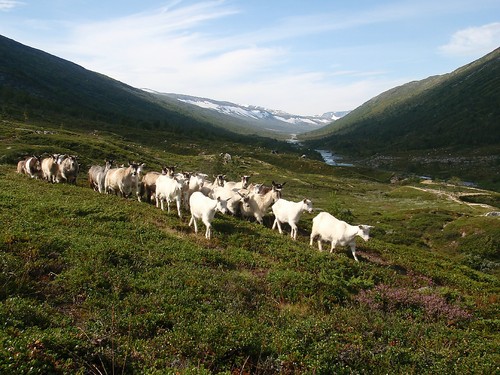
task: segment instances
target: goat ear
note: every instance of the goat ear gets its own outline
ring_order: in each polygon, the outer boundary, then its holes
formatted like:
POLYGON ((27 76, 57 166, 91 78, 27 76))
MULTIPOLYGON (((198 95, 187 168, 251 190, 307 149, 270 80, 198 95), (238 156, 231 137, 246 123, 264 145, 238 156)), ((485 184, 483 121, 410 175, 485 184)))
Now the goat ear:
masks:
POLYGON ((232 197, 228 197, 230 198, 226 199, 226 203, 227 202, 232 199, 232 197))
POLYGON ((285 182, 283 182, 281 185, 282 186, 283 186, 287 183, 285 182))

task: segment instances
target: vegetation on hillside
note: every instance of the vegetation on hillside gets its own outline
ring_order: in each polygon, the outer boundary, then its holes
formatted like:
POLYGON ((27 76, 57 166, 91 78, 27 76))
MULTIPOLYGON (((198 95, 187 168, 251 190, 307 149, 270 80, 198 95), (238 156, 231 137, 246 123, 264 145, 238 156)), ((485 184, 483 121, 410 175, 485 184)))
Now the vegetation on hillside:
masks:
POLYGON ((0 322, 0 373, 16 374, 37 373, 47 374, 280 373, 364 373, 377 374, 498 373, 499 353, 499 217, 483 215, 499 209, 500 193, 443 183, 425 184, 417 179, 395 180, 393 174, 380 169, 331 167, 318 160, 317 153, 266 138, 237 135, 164 103, 157 103, 147 94, 64 61, 0 37, 0 322), (313 215, 302 215, 297 242, 271 229, 272 217, 266 216, 263 225, 229 216, 216 215, 210 242, 188 226, 189 213, 181 219, 144 202, 96 193, 87 186, 86 173, 91 164, 102 164, 107 157, 119 164, 135 161, 146 163, 146 171, 159 170, 164 165, 177 165, 178 170, 199 171, 210 175, 222 173, 235 181, 241 174, 252 174, 253 183, 287 182, 282 195, 288 200, 311 199, 317 212, 324 210, 350 223, 374 225, 369 242, 358 242, 358 264, 347 249, 340 247, 330 254, 308 245, 313 215), (77 185, 52 184, 15 173, 17 161, 27 155, 50 153, 77 154, 82 167, 77 185), (233 157, 231 163, 224 163, 219 153, 229 152, 233 157))
POLYGON ((202 139, 212 134, 229 139, 240 136, 234 133, 253 134, 262 132, 242 127, 214 116, 208 116, 202 111, 196 112, 172 99, 158 96, 130 86, 98 73, 89 71, 78 65, 36 49, 28 47, 0 35, 0 109, 2 116, 17 119, 28 119, 56 123, 77 124, 78 128, 86 122, 98 122, 101 126, 119 133, 121 128, 130 128, 148 130, 154 129, 167 132, 184 133, 202 139))
POLYGON ((473 199, 468 188, 441 184, 428 186, 417 181, 389 184, 391 174, 366 169, 330 167, 319 161, 299 158, 300 152, 289 149, 274 156, 265 144, 244 146, 217 138, 204 141, 171 134, 146 143, 125 134, 51 127, 35 122, 15 122, 3 119, 0 125, 0 222, 0 373, 112 374, 215 373, 366 373, 375 374, 496 373, 499 361, 498 217, 482 216, 489 211, 498 210, 499 193, 484 191, 473 199), (189 214, 180 219, 138 200, 98 194, 86 186, 86 169, 112 154, 119 164, 131 159, 146 162, 149 171, 171 163, 183 170, 224 173, 234 180, 241 174, 251 174, 254 182, 286 181, 283 198, 294 200, 310 197, 317 211, 325 210, 352 224, 373 224, 372 238, 366 243, 358 239, 359 264, 352 259, 349 249, 340 247, 331 254, 309 246, 312 214, 303 214, 297 241, 271 230, 272 218, 267 216, 264 226, 235 217, 216 215, 211 242, 188 227, 189 214), (15 173, 16 158, 25 153, 58 152, 78 154, 83 165, 77 185, 52 184, 15 173), (221 149, 233 153, 233 162, 224 164, 219 155, 221 149))
POLYGON ((331 149, 337 153, 354 157, 360 162, 370 165, 383 164, 388 169, 425 174, 434 174, 438 177, 450 177, 455 176, 480 183, 491 188, 500 186, 500 125, 500 49, 497 49, 486 56, 451 73, 405 84, 387 91, 370 100, 341 119, 317 131, 300 136, 310 140, 310 146, 331 149), (386 157, 382 162, 379 157, 386 157))

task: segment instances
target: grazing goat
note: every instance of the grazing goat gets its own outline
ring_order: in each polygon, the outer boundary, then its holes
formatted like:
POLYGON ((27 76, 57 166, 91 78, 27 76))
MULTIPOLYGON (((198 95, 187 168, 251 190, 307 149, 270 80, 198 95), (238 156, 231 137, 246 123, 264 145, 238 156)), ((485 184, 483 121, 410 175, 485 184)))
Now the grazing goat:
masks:
POLYGON ((189 200, 190 210, 191 214, 191 218, 189 222, 189 226, 194 225, 195 233, 199 232, 198 231, 197 224, 196 220, 200 218, 206 227, 205 237, 210 240, 211 236, 211 223, 217 211, 223 213, 227 213, 227 201, 219 198, 215 199, 212 199, 204 195, 200 192, 194 192, 191 196, 189 200))
POLYGON ((58 157, 59 159, 59 154, 53 154, 43 159, 41 164, 42 168, 43 178, 52 183, 55 183, 59 170, 59 165, 57 162, 58 157))
POLYGON ((32 156, 25 160, 25 168, 26 174, 27 174, 32 178, 40 178, 42 175, 40 158, 36 156, 32 156))
POLYGON ((183 188, 185 181, 166 175, 160 175, 156 181, 156 189, 155 191, 156 207, 159 207, 161 204, 161 209, 164 210, 164 201, 167 201, 167 211, 170 212, 170 202, 175 200, 177 208, 177 212, 180 219, 182 217, 181 210, 181 199, 183 188))
POLYGON ((95 191, 97 191, 102 194, 105 190, 105 178, 107 173, 110 169, 112 165, 113 161, 109 160, 105 160, 105 166, 94 165, 89 168, 88 175, 88 179, 90 187, 95 191))
POLYGON ((76 184, 77 176, 79 172, 79 165, 77 161, 77 156, 70 156, 66 155, 62 158, 58 158, 58 172, 56 178, 56 182, 64 182, 64 181, 69 183, 76 184))
POLYGON ((108 195, 110 193, 119 194, 123 197, 127 198, 131 195, 133 191, 137 194, 138 201, 141 201, 138 181, 142 170, 145 165, 144 163, 140 164, 130 162, 128 167, 113 168, 109 170, 105 177, 105 191, 108 195))
POLYGON ((346 222, 339 220, 327 212, 320 212, 313 220, 312 231, 310 237, 310 245, 312 246, 315 238, 318 237, 318 247, 321 252, 322 250, 321 241, 331 241, 331 246, 330 253, 334 251, 332 250, 338 245, 344 246, 349 244, 353 256, 356 261, 358 261, 355 252, 355 237, 360 236, 363 240, 368 241, 369 237, 369 232, 372 226, 364 225, 355 226, 347 224, 346 222))
POLYGON ((242 194, 241 192, 237 192, 242 196, 242 203, 240 207, 242 215, 248 217, 254 217, 261 224, 263 224, 263 217, 266 213, 270 206, 278 200, 281 196, 281 191, 284 184, 279 184, 272 181, 272 187, 264 194, 252 192, 248 194, 242 194))
POLYGON ((293 240, 296 240, 297 234, 297 223, 299 222, 302 212, 307 211, 310 213, 313 211, 312 202, 308 199, 304 199, 298 202, 293 202, 286 200, 282 199, 278 199, 272 206, 272 210, 275 217, 275 220, 272 227, 273 231, 276 225, 280 234, 282 233, 281 223, 288 223, 291 228, 291 236, 293 240))

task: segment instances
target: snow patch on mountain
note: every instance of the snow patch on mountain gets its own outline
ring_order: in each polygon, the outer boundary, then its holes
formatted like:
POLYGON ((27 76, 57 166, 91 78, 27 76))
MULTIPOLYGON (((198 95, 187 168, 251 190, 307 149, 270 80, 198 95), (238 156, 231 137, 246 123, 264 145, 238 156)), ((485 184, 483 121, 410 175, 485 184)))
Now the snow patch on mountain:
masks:
POLYGON ((308 125, 312 128, 324 126, 340 118, 349 111, 339 112, 328 112, 322 115, 308 116, 294 115, 281 111, 268 109, 250 105, 242 105, 226 102, 219 102, 214 100, 191 97, 177 97, 178 100, 185 103, 195 105, 199 107, 216 111, 220 113, 235 117, 244 118, 249 118, 257 120, 275 120, 296 125, 308 125))
POLYGON ((328 112, 321 115, 307 116, 290 114, 280 110, 274 110, 252 105, 242 105, 229 102, 191 96, 182 94, 166 93, 161 93, 148 89, 142 90, 161 97, 167 97, 173 100, 214 112, 215 113, 231 117, 236 120, 232 124, 236 126, 249 126, 257 129, 259 128, 281 133, 301 133, 311 131, 327 125, 349 113, 349 111, 335 112, 328 112))

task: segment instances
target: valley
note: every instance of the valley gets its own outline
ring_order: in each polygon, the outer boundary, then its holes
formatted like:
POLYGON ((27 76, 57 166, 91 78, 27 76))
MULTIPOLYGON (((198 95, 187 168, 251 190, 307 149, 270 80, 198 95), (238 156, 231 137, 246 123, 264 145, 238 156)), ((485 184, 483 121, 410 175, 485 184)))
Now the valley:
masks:
POLYGON ((498 60, 489 56, 455 73, 392 90, 312 134, 290 131, 290 122, 273 120, 288 130, 279 133, 165 95, 143 91, 0 36, 0 359, 0 373, 83 374, 369 374, 491 374, 498 372, 500 228, 499 217, 490 213, 500 211, 497 107, 491 105, 498 96, 498 60), (140 175, 174 165, 177 172, 203 173, 209 181, 222 174, 233 182, 250 175, 250 182, 270 187, 281 183, 281 199, 297 202, 310 199, 314 211, 300 215, 296 241, 290 237, 290 227, 285 223, 283 235, 273 229, 274 216, 265 210, 262 224, 236 215, 217 213, 212 222, 211 239, 193 230, 188 209, 165 211, 142 199, 97 193, 88 184, 88 169, 111 159, 117 165, 142 165, 140 175), (332 251, 320 251, 311 237, 313 218, 325 211, 352 226, 371 225, 369 240, 356 237, 357 262, 348 246, 339 245, 332 251), (34 155, 43 159, 53 154, 74 155, 80 168, 75 184, 53 183, 17 172, 18 162, 34 155), (441 117, 441 108, 477 108, 469 117, 441 117), (465 85, 468 97, 444 95, 465 85), (436 91, 423 89, 437 82, 445 82, 436 91), (464 181, 473 181, 478 187, 464 186, 464 181), (446 128, 443 118, 457 126, 446 128), (463 105, 475 96, 474 106, 463 105), (464 69, 471 79, 461 80, 464 69))
POLYGON ((305 150, 295 147, 273 154, 267 146, 246 145, 213 139, 203 141, 170 135, 163 141, 142 142, 131 132, 128 137, 93 130, 5 120, 0 125, 2 151, 0 169, 1 271, 0 316, 5 323, 0 332, 0 369, 23 373, 32 367, 46 373, 105 372, 141 373, 145 372, 216 373, 242 370, 253 373, 354 372, 385 373, 389 367, 398 373, 466 372, 468 368, 491 373, 496 365, 498 294, 498 217, 483 216, 499 206, 500 194, 482 190, 477 206, 460 201, 472 190, 449 184, 413 180, 390 183, 392 173, 361 167, 330 166, 322 161, 300 157, 305 150), (97 193, 88 187, 86 172, 91 165, 112 156, 118 164, 133 160, 146 163, 146 171, 159 171, 162 165, 175 164, 182 170, 226 175, 233 180, 246 173, 254 183, 286 182, 282 198, 296 201, 308 197, 313 203, 314 213, 301 215, 297 241, 290 239, 288 225, 282 235, 271 229, 273 217, 267 213, 262 224, 229 215, 216 214, 210 241, 188 226, 189 212, 184 210, 182 219, 145 202, 97 193), (347 247, 338 247, 332 254, 308 245, 313 216, 324 210, 349 223, 374 225, 368 242, 357 239, 357 263, 347 247), (76 184, 52 184, 15 173, 15 164, 24 152, 78 154, 82 168, 76 184), (219 151, 231 152, 232 161, 224 163, 219 151))

